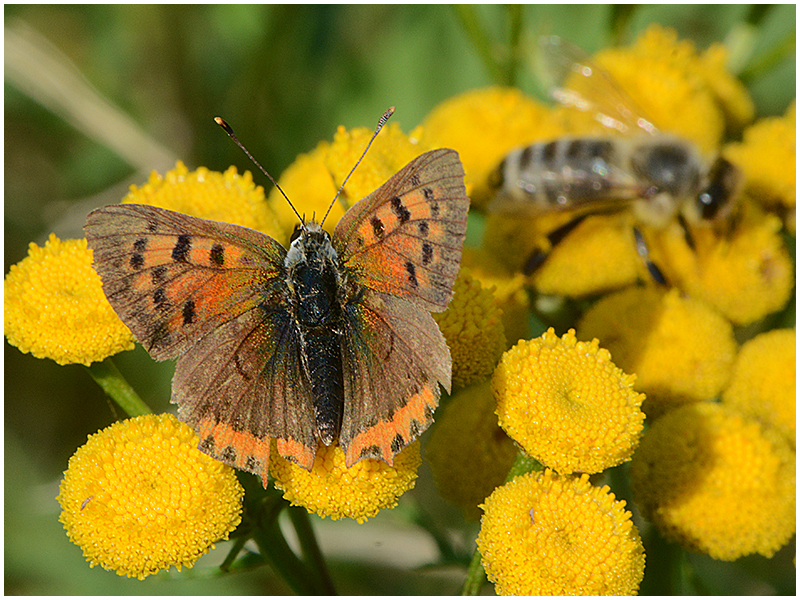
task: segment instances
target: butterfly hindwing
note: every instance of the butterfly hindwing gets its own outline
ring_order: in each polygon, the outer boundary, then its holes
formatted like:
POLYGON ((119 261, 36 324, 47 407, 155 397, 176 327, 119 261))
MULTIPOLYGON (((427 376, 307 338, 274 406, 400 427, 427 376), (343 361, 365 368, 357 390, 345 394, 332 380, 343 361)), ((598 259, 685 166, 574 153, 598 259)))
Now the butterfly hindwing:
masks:
POLYGON ((466 228, 466 218, 469 202, 464 185, 464 172, 456 151, 447 149, 438 149, 426 153, 413 160, 374 192, 353 206, 338 223, 334 235, 334 244, 346 267, 357 275, 360 284, 371 289, 409 299, 427 310, 440 311, 446 307, 452 295, 452 286, 458 271, 466 228))
POLYGON ((345 454, 346 464, 350 465, 363 458, 381 459, 391 465, 395 454, 421 434, 433 420, 433 413, 438 404, 440 383, 450 390, 451 366, 450 354, 444 339, 430 313, 406 300, 370 291, 358 302, 347 307, 345 319, 343 368, 345 376, 345 407, 339 442, 345 454))
POLYGON ((257 306, 217 328, 178 360, 173 385, 172 401, 179 405, 179 416, 196 430, 200 439, 200 447, 209 454, 237 468, 258 474, 266 485, 270 437, 276 437, 281 454, 310 470, 316 448, 314 421, 304 416, 314 413, 307 380, 300 364, 300 350, 295 330, 278 300, 257 306))
POLYGON ((279 273, 285 251, 278 242, 256 231, 233 225, 203 220, 155 207, 140 205, 112 205, 92 212, 88 217, 85 231, 89 246, 93 251, 95 268, 102 280, 104 292, 117 313, 154 358, 161 360, 180 355, 195 343, 197 339, 256 304, 262 292, 279 273))

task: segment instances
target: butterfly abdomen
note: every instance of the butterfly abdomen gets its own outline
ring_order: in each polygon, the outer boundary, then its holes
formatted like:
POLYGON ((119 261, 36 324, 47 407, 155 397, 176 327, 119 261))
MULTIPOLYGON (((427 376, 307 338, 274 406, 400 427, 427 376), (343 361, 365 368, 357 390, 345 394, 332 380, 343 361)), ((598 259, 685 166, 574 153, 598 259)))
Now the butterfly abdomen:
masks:
POLYGON ((291 302, 293 317, 300 341, 302 360, 311 388, 311 393, 316 419, 316 428, 320 438, 326 445, 330 445, 339 435, 344 405, 344 391, 341 344, 342 340, 342 311, 340 303, 338 257, 327 234, 311 223, 293 244, 286 258, 287 282, 292 298, 291 302))

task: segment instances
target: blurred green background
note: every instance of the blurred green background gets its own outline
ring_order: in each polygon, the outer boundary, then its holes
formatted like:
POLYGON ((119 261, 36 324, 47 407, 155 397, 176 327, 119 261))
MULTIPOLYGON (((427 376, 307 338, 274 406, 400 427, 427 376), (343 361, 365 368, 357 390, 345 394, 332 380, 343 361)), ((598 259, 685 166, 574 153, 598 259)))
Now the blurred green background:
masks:
MULTIPOLYGON (((211 119, 220 114, 232 125, 243 142, 276 179, 298 154, 331 137, 338 125, 372 127, 391 104, 397 108, 393 121, 409 132, 440 101, 475 87, 511 81, 530 93, 538 93, 523 55, 541 33, 561 34, 591 52, 610 44, 629 44, 651 21, 670 26, 702 48, 721 40, 731 47, 732 65, 753 94, 759 116, 782 114, 795 95, 795 6, 549 6, 460 8, 443 6, 5 6, 5 270, 26 256, 29 241, 42 245, 52 230, 63 239, 80 237, 85 215, 94 207, 120 201, 131 183, 144 184, 151 168, 163 172, 181 158, 191 169, 201 165, 220 171, 235 163, 240 170, 252 170, 246 159, 211 119), (516 45, 522 69, 508 69, 516 45)), ((5 343, 5 592, 14 594, 133 593, 285 593, 289 591, 266 570, 206 581, 197 568, 187 577, 155 576, 142 583, 87 567, 78 548, 69 542, 58 521, 57 488, 70 456, 87 437, 119 416, 81 366, 61 366, 23 354, 5 343)), ((409 524, 401 507, 363 525, 315 521, 342 593, 454 593, 461 587, 462 567, 411 570, 436 558, 435 547, 422 530, 409 524)), ((711 588, 711 592, 790 593, 794 575, 791 551, 781 560, 748 559, 732 565, 707 561, 713 581, 736 587, 711 588)), ((172 364, 155 364, 140 348, 116 357, 117 365, 155 411, 167 410, 172 364)), ((412 498, 443 527, 453 527, 465 541, 473 540, 478 525, 462 523, 459 511, 439 500, 425 469, 412 498)), ((220 564, 220 554, 208 557, 208 565, 220 564)))

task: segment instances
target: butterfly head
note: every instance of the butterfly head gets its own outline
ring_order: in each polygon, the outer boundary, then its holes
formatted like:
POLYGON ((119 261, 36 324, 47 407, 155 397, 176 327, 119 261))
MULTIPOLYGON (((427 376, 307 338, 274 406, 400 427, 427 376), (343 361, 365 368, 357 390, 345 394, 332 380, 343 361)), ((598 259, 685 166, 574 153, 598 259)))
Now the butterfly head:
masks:
POLYGON ((332 244, 330 234, 322 228, 320 223, 313 221, 302 223, 296 227, 285 261, 287 267, 292 268, 299 264, 316 264, 320 266, 327 264, 338 264, 338 255, 332 244))

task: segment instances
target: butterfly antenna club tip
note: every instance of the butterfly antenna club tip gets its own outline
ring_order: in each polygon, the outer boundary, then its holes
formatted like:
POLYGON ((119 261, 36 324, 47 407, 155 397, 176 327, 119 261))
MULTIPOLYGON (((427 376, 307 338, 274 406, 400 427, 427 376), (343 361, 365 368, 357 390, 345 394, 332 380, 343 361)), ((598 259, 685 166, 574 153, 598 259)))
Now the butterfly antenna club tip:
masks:
POLYGON ((272 176, 266 171, 247 149, 238 139, 230 125, 223 119, 217 116, 214 120, 240 148, 246 155, 273 184, 276 187, 286 200, 300 221, 303 228, 305 227, 305 223, 303 219, 297 211, 288 197, 272 176))
POLYGON ((342 193, 343 189, 350 177, 363 159, 375 138, 395 111, 395 107, 391 106, 385 111, 379 120, 376 129, 358 160, 345 178, 328 208, 320 224, 324 223, 333 206, 342 193))

